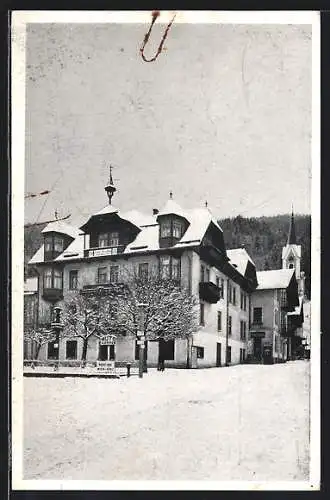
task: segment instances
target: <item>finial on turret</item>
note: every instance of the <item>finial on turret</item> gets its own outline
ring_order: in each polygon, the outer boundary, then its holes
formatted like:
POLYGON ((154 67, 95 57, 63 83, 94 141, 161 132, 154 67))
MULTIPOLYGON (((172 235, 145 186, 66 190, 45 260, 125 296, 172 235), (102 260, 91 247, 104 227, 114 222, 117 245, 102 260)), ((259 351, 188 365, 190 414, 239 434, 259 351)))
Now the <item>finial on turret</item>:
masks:
POLYGON ((109 201, 110 206, 111 204, 112 198, 117 189, 116 188, 114 185, 112 174, 112 171, 113 167, 110 163, 109 170, 109 183, 106 187, 105 185, 105 190, 107 194, 109 201))

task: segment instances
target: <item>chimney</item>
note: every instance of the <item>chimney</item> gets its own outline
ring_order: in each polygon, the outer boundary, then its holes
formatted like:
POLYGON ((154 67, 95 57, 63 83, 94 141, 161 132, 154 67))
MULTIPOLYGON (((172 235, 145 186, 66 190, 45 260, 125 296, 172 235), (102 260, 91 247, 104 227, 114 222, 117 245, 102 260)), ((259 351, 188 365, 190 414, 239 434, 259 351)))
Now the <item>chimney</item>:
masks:
POLYGON ((153 215, 157 215, 159 212, 159 210, 155 208, 153 210, 153 215))

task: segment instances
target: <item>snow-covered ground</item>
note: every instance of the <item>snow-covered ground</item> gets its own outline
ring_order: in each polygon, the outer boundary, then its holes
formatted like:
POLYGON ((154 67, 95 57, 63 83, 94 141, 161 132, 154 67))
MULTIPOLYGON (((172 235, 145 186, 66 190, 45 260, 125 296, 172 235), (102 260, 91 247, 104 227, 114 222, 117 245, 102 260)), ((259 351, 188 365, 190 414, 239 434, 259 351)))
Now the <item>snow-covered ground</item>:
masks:
POLYGON ((309 361, 296 361, 278 365, 247 365, 199 370, 167 370, 163 373, 151 369, 142 380, 137 377, 116 379, 50 378, 25 378, 24 383, 24 479, 66 479, 195 480, 308 480, 309 441, 309 361))

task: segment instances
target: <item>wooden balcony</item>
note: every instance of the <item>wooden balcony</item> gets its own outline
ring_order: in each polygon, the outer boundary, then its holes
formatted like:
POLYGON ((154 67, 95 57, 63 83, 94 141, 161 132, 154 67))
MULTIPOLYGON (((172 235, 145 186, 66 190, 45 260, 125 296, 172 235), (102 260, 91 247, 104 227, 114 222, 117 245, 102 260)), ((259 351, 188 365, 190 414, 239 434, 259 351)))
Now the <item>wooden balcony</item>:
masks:
POLYGON ((121 254, 122 254, 125 248, 125 245, 118 245, 120 246, 98 247, 94 247, 87 249, 84 250, 84 257, 87 258, 99 257, 110 256, 121 254))
POLYGON ((200 299, 205 301, 209 303, 216 303, 220 300, 221 292, 220 288, 215 284, 209 281, 207 282, 200 282, 199 285, 199 295, 200 299))

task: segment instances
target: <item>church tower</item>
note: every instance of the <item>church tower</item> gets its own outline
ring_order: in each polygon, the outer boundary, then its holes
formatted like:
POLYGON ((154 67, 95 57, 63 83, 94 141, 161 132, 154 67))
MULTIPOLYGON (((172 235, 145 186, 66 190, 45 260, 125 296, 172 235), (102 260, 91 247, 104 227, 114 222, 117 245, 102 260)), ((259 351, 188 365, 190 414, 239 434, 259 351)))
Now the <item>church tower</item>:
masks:
POLYGON ((282 269, 295 269, 295 273, 296 277, 298 283, 299 295, 304 296, 304 287, 305 277, 304 272, 301 272, 301 245, 297 245, 296 235, 294 215, 292 207, 292 212, 291 217, 288 238, 286 246, 282 250, 282 269))

